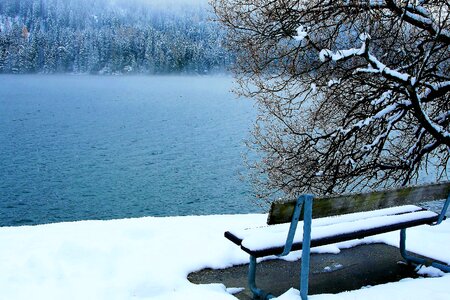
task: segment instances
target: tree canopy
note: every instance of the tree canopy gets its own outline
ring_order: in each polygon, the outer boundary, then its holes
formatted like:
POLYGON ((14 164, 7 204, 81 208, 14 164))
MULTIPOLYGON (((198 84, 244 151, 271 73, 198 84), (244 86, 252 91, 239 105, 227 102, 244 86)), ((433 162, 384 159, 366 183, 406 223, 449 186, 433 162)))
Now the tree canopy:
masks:
POLYGON ((445 0, 381 0, 375 1, 291 0, 212 0, 217 18, 228 29, 228 47, 236 53, 237 60, 234 71, 239 84, 238 93, 255 99, 260 109, 250 146, 260 154, 260 160, 253 164, 252 178, 260 197, 281 193, 294 194, 307 191, 321 194, 409 184, 428 172, 437 180, 446 178, 450 151, 450 100, 450 41, 449 2, 445 0))

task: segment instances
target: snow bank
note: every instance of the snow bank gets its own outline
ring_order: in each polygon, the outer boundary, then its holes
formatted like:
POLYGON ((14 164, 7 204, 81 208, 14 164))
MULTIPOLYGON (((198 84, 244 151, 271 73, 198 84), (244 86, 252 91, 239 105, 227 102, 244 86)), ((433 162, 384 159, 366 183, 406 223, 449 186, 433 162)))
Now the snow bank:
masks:
MULTIPOLYGON (((236 299, 231 293, 237 291, 219 283, 207 285, 194 285, 187 280, 188 273, 204 268, 222 268, 248 262, 247 254, 223 237, 223 231, 264 225, 267 215, 248 215, 208 216, 130 219, 107 221, 86 221, 35 226, 11 227, 0 228, 0 287, 2 299, 46 299, 109 299, 236 299)), ((450 275, 437 278, 408 280, 335 295, 313 295, 310 299, 420 299, 425 298, 450 299, 450 275)), ((450 263, 450 221, 446 221, 438 227, 425 226, 407 231, 409 249, 450 263), (427 236, 427 244, 423 242, 422 236, 427 236)), ((315 248, 314 252, 337 252, 341 249, 362 243, 381 242, 398 245, 398 232, 362 240, 315 248)), ((292 289, 278 299, 298 299, 298 290, 292 289)), ((290 256, 299 258, 298 252, 290 256)))
POLYGON ((189 273, 204 267, 223 268, 248 261, 248 256, 223 237, 223 232, 230 228, 251 226, 255 224, 264 224, 267 217, 263 215, 217 216, 131 219, 107 221, 89 221, 32 226, 0 228, 0 290, 2 299, 141 299, 192 299, 220 299, 235 299, 227 294, 223 285, 197 286, 189 283, 186 278, 189 273))
MULTIPOLYGON (((357 299, 372 300, 389 299, 402 300, 423 299, 444 300, 448 300, 450 295, 449 286, 450 276, 447 276, 439 278, 404 279, 396 283, 391 283, 365 288, 359 290, 332 295, 327 294, 310 296, 309 300, 338 300, 357 299)), ((300 300, 292 295, 284 295, 277 299, 290 300, 300 300)))

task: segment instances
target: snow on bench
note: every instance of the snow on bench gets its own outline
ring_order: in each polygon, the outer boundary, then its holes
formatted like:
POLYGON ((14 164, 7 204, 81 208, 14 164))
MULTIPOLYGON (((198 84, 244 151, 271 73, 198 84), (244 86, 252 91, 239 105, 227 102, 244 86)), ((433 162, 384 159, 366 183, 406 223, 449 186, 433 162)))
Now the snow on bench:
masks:
MULTIPOLYGON (((437 213, 429 211, 417 206, 410 205, 367 212, 350 214, 333 217, 328 217, 314 220, 311 229, 311 247, 315 247, 347 240, 354 239, 414 226, 435 223, 439 216, 437 213)), ((286 241, 286 236, 289 229, 289 223, 226 232, 226 237, 231 240, 236 241, 241 245, 242 250, 256 257, 281 254, 284 248, 286 241)), ((292 251, 299 250, 302 248, 303 233, 302 226, 299 226, 294 237, 292 251)))
MULTIPOLYGON (((425 224, 434 225, 441 224, 450 203, 450 182, 365 193, 334 196, 314 199, 313 195, 302 195, 296 200, 273 202, 269 213, 267 226, 229 231, 225 232, 225 237, 240 246, 242 250, 250 254, 249 279, 249 286, 255 298, 260 299, 269 299, 273 296, 256 287, 256 258, 272 255, 285 256, 291 251, 302 250, 300 295, 303 300, 307 299, 310 247, 315 247, 392 231, 400 230, 400 250, 403 257, 408 263, 421 264, 429 263, 429 260, 410 256, 406 252, 406 228, 425 224), (427 201, 446 199, 440 214, 421 207, 417 204, 427 201)), ((433 261, 431 265, 449 273, 450 267, 433 261)))

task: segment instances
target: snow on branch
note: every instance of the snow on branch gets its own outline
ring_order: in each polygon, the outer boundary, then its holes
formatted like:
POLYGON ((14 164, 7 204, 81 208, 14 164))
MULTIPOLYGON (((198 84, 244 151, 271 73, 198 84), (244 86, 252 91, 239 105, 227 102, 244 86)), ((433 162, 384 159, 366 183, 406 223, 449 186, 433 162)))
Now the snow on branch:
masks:
POLYGON ((319 54, 319 58, 322 62, 326 62, 328 60, 339 61, 347 59, 353 57, 357 56, 361 56, 365 54, 367 50, 367 44, 370 39, 370 35, 364 33, 360 35, 360 38, 363 42, 361 47, 359 48, 355 48, 343 50, 339 50, 335 52, 330 51, 332 50, 326 49, 322 49, 319 54))
POLYGON ((426 114, 422 104, 420 100, 419 102, 420 108, 423 113, 423 115, 426 120, 429 124, 429 125, 433 127, 434 130, 445 138, 448 139, 450 139, 450 133, 447 131, 441 126, 429 118, 430 117, 426 114))
POLYGON ((394 103, 385 107, 373 116, 361 120, 355 124, 349 129, 344 129, 342 128, 338 130, 344 135, 355 129, 360 129, 364 127, 369 125, 376 120, 381 119, 387 119, 388 123, 392 124, 392 123, 397 121, 401 116, 402 112, 397 110, 404 109, 408 109, 412 105, 410 101, 405 100, 398 103, 394 103), (396 111, 398 111, 394 116, 386 117, 396 111))
POLYGON ((420 146, 419 146, 422 141, 423 136, 427 133, 426 132, 424 128, 421 128, 419 133, 418 134, 415 142, 409 149, 406 153, 404 160, 409 162, 412 163, 412 160, 408 159, 419 149, 420 149, 420 146))
MULTIPOLYGON (((423 2, 418 1, 412 4, 407 1, 400 1, 406 6, 399 5, 397 1, 391 0, 370 0, 366 1, 343 1, 342 7, 363 9, 366 10, 382 10, 386 9, 393 12, 403 20, 414 26, 425 30, 438 39, 448 44, 450 41, 450 31, 447 30, 441 27, 435 19, 435 14, 431 13, 425 6, 423 2)), ((334 5, 330 5, 330 9, 332 9, 334 5)))
POLYGON ((397 122, 402 118, 403 113, 401 112, 397 112, 396 114, 388 119, 388 123, 387 127, 382 133, 375 137, 375 138, 371 144, 367 144, 362 147, 361 151, 364 152, 369 152, 388 136, 394 125, 397 122))
POLYGON ((437 115, 436 121, 439 123, 444 123, 450 116, 450 111, 445 111, 447 112, 444 112, 438 116, 437 115))
POLYGON ((386 0, 386 6, 393 11, 399 16, 401 16, 403 20, 416 27, 424 29, 437 38, 447 44, 450 43, 450 32, 442 27, 433 19, 433 15, 421 4, 423 3, 418 3, 415 5, 409 4, 405 7, 402 7, 396 4, 396 2, 392 0, 386 0))
POLYGON ((328 60, 332 60, 337 62, 358 56, 366 59, 369 64, 369 68, 359 68, 354 72, 369 73, 377 73, 382 75, 392 80, 399 81, 403 83, 412 84, 416 81, 410 74, 400 72, 396 70, 390 68, 384 64, 373 55, 369 53, 368 48, 368 44, 370 40, 370 36, 368 34, 362 33, 360 37, 362 44, 360 48, 356 48, 341 50, 334 52, 328 49, 322 49, 319 54, 319 58, 322 62, 326 62, 328 60))
POLYGON ((333 1, 306 1, 236 0, 231 1, 213 0, 222 6, 222 22, 234 30, 229 44, 239 59, 236 64, 243 95, 256 98, 262 110, 258 125, 250 145, 265 155, 255 166, 254 181, 266 192, 271 189, 295 194, 301 189, 330 193, 367 187, 375 188, 386 183, 405 184, 419 178, 421 169, 427 169, 429 161, 438 166, 439 177, 445 176, 450 160, 450 147, 448 95, 450 88, 448 73, 448 46, 445 29, 449 31, 446 1, 355 0, 333 1), (267 25, 276 22, 277 26, 274 30, 263 30, 267 25), (256 90, 249 88, 248 82, 257 86, 256 90))
POLYGON ((296 36, 293 37, 295 40, 300 42, 301 41, 305 38, 307 37, 308 33, 307 34, 307 29, 300 25, 296 30, 297 33, 296 36))
POLYGON ((440 89, 442 89, 449 88, 450 86, 450 81, 444 81, 446 82, 441 82, 435 83, 431 85, 431 88, 436 91, 440 89))
POLYGON ((418 22, 425 24, 430 25, 432 24, 432 20, 428 17, 426 17, 406 11, 405 14, 408 17, 418 22))

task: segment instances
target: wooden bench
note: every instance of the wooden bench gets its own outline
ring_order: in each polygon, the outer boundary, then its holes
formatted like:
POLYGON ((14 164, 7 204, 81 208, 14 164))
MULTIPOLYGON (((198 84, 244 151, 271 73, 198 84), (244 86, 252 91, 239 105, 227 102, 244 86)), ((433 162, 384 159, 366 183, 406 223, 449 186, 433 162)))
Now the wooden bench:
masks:
POLYGON ((302 195, 296 200, 286 201, 280 200, 272 203, 268 217, 267 226, 225 232, 225 237, 241 247, 241 249, 250 255, 250 261, 248 277, 248 284, 255 299, 269 299, 274 297, 256 286, 256 258, 274 255, 281 256, 287 255, 291 251, 302 250, 300 282, 300 295, 303 300, 307 300, 310 252, 310 248, 354 239, 359 239, 369 236, 393 231, 400 230, 400 253, 408 263, 432 265, 446 272, 450 272, 449 266, 412 256, 406 253, 406 228, 425 224, 436 225, 443 221, 450 202, 450 182, 411 187, 367 193, 315 198, 311 195, 302 195), (418 203, 446 199, 440 214, 421 207, 418 203), (299 221, 303 221, 301 226, 297 226, 299 221))

